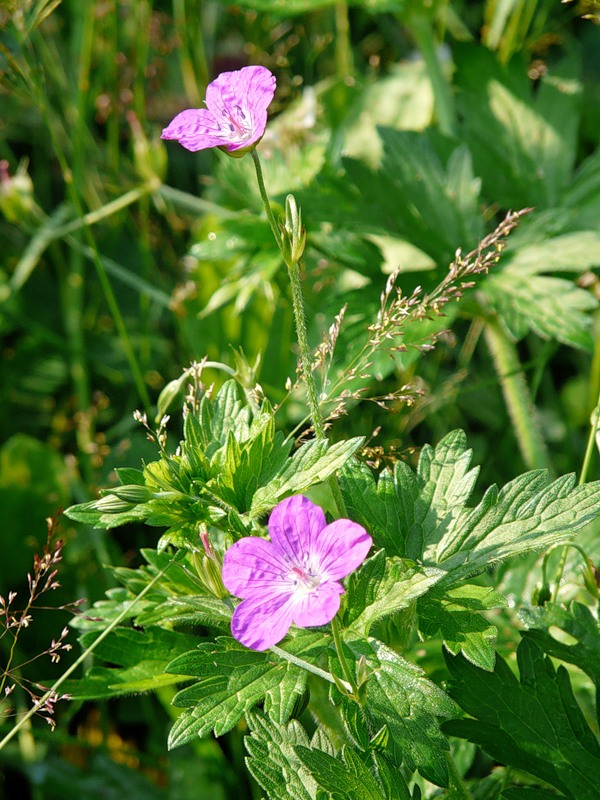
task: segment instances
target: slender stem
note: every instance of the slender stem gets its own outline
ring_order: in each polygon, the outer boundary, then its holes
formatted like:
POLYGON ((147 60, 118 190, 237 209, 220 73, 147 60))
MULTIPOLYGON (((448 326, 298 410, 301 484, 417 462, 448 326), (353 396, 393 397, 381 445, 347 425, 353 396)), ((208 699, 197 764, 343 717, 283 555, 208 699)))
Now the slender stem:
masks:
POLYGON ((53 233, 53 238, 57 239, 62 238, 68 234, 85 227, 93 225, 138 201, 150 192, 152 187, 148 184, 130 190, 114 200, 107 203, 99 208, 89 212, 78 218, 56 229, 53 233))
POLYGON ((535 410, 515 346, 506 333, 497 317, 486 318, 485 336, 488 347, 492 355, 507 407, 515 432, 519 448, 526 466, 530 469, 552 469, 548 451, 535 417, 535 410))
MULTIPOLYGON (((144 380, 131 341, 104 265, 99 253, 89 225, 83 224, 83 233, 92 252, 91 256, 107 303, 113 318, 124 352, 129 364, 138 393, 146 411, 150 411, 151 404, 144 380)), ((55 154, 61 168, 71 203, 78 217, 84 217, 82 202, 62 147, 56 137, 52 120, 52 111, 48 106, 43 96, 38 92, 36 96, 38 106, 46 121, 52 140, 55 154)), ((78 169, 78 160, 76 152, 74 158, 74 168, 78 169)), ((83 82, 80 86, 81 92, 86 88, 83 82)))
POLYGON ((339 621, 336 615, 331 622, 331 629, 334 643, 339 662, 345 679, 351 688, 352 694, 356 696, 358 694, 353 677, 344 653, 343 646, 343 641, 339 621))
POLYGON ((592 460, 596 447, 596 439, 600 417, 600 394, 596 407, 592 413, 590 426, 584 459, 578 483, 579 486, 587 481, 592 460))
POLYGON ((409 25, 426 66, 428 75, 432 86, 437 118, 441 132, 449 136, 453 136, 456 126, 456 112, 451 87, 444 73, 440 62, 437 43, 435 39, 432 23, 428 16, 416 13, 410 18, 409 25))
POLYGON ((292 303, 296 326, 296 330, 299 347, 302 370, 307 391, 307 398, 316 439, 325 440, 326 436, 324 423, 319 403, 316 386, 312 369, 312 361, 309 347, 303 298, 298 266, 287 269, 292 291, 292 303))
MULTIPOLYGON (((79 466, 88 485, 93 476, 91 454, 95 433, 94 418, 91 409, 91 391, 87 367, 86 348, 84 329, 85 281, 83 256, 73 249, 70 254, 70 268, 64 288, 65 308, 65 325, 71 346, 70 371, 77 399, 78 413, 76 418, 77 441, 79 453, 79 466)), ((95 17, 92 7, 82 9, 81 26, 81 47, 79 53, 79 69, 77 75, 77 88, 75 100, 75 123, 72 142, 72 186, 82 186, 85 182, 84 176, 85 162, 84 150, 86 115, 89 91, 92 51, 94 39, 95 17)))
POLYGON ((350 27, 347 0, 337 0, 335 7, 335 24, 336 28, 335 45, 335 53, 336 69, 337 75, 340 80, 345 81, 353 76, 353 63, 350 36, 350 27))
POLYGON ((185 0, 173 0, 172 5, 175 28, 180 38, 181 45, 178 49, 179 60, 181 73, 186 94, 191 103, 195 106, 200 105, 202 100, 200 94, 188 43, 187 27, 185 5, 185 0))
POLYGON ((99 635, 90 646, 86 648, 75 661, 54 683, 33 706, 16 724, 0 742, 0 751, 18 732, 44 704, 48 698, 55 694, 60 687, 87 658, 96 648, 123 620, 129 614, 131 610, 156 584, 176 561, 178 557, 177 554, 144 588, 130 603, 126 604, 118 615, 99 635))
MULTIPOLYGON (((300 354, 301 367, 306 387, 308 404, 312 423, 316 439, 320 441, 326 440, 325 426, 321 410, 313 371, 307 331, 303 296, 299 272, 299 262, 290 266, 284 257, 288 271, 292 294, 292 303, 300 354)), ((255 147, 251 152, 255 168, 260 193, 264 208, 271 227, 272 232, 283 257, 284 253, 282 237, 271 206, 266 189, 259 157, 255 147)), ((335 503, 340 514, 345 514, 345 505, 337 479, 333 475, 328 481, 335 503)))
MULTIPOLYGON (((89 225, 93 225, 139 200, 150 191, 150 186, 143 186, 132 190, 99 208, 60 226, 53 227, 53 218, 45 217, 41 220, 43 227, 36 233, 37 245, 34 258, 22 258, 14 272, 9 283, 13 291, 21 288, 29 278, 44 251, 53 241, 63 238, 69 238, 71 234, 89 225), (43 230, 43 238, 40 237, 43 230)), ((75 242, 76 246, 85 247, 79 241, 72 237, 69 242, 75 242)))
MULTIPOLYGON (((596 437, 600 420, 600 393, 597 399, 597 404, 592 414, 590 427, 584 459, 578 482, 578 485, 582 485, 587 481, 588 475, 596 445, 596 437)), ((553 602, 557 601, 561 582, 566 565, 569 545, 565 545, 562 551, 560 560, 557 568, 552 598, 553 602)))
MULTIPOLYGON (((306 386, 308 402, 315 435, 318 440, 326 439, 325 428, 318 398, 316 386, 312 369, 312 361, 309 347, 302 289, 299 274, 299 265, 297 264, 292 267, 288 266, 288 274, 290 281, 292 293, 292 303, 296 326, 296 330, 300 353, 301 368, 306 386)), ((266 190, 259 157, 257 152, 255 148, 251 152, 255 167, 259 189, 265 210, 276 242, 283 255, 283 247, 282 238, 276 222, 266 190)))
POLYGON ((472 796, 465 784, 451 755, 449 753, 447 758, 452 788, 453 788, 453 797, 457 800, 472 800, 472 796))
POLYGON ((264 181, 261 163, 256 148, 252 148, 251 154, 254 164, 260 193, 264 208, 274 237, 279 248, 283 252, 283 245, 281 235, 269 200, 264 181))
MULTIPOLYGON (((272 646, 270 650, 283 659, 316 675, 335 685, 336 681, 332 674, 313 665, 299 658, 276 646, 272 646)), ((353 689, 352 685, 343 681, 346 689, 351 692, 353 689)))

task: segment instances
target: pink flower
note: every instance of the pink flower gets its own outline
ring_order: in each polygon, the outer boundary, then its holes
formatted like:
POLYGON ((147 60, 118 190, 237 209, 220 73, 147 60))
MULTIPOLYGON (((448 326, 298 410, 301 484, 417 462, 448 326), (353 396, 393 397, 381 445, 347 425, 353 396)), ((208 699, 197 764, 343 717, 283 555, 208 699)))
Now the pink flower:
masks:
POLYGON ((248 537, 235 542, 225 554, 222 578, 228 592, 244 599, 234 611, 231 628, 234 637, 249 648, 260 651, 268 649, 284 638, 292 623, 302 627, 321 626, 331 621, 338 611, 344 589, 339 581, 357 568, 365 560, 373 541, 363 527, 348 519, 339 519, 328 525, 323 510, 302 495, 282 500, 274 509, 269 520, 270 542, 258 537, 248 537))
POLYGON ((174 139, 191 152, 218 146, 233 155, 241 156, 257 144, 264 134, 267 120, 267 109, 274 96, 276 81, 275 77, 267 68, 260 66, 249 66, 236 71, 222 73, 206 88, 206 108, 185 110, 176 116, 162 133, 162 139, 174 139))

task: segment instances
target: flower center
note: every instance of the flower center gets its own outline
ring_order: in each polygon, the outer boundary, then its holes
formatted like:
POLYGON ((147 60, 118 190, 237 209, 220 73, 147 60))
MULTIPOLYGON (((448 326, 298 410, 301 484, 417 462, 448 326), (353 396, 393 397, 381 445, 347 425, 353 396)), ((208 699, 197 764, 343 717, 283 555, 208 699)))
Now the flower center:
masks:
POLYGON ((312 573, 312 571, 296 566, 293 566, 290 572, 290 577, 296 588, 303 590, 308 593, 312 591, 320 585, 321 581, 320 576, 312 573))
POLYGON ((252 130, 251 121, 247 119, 245 114, 240 106, 236 104, 232 108, 223 110, 223 116, 225 120, 225 126, 228 127, 231 134, 236 134, 240 139, 245 140, 251 134, 252 130))

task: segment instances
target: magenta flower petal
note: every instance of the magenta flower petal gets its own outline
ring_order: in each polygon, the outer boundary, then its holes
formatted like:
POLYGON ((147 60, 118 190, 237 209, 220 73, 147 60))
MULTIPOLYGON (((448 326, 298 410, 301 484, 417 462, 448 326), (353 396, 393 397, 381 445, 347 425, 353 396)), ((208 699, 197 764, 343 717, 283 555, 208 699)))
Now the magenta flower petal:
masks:
POLYGON ((238 597, 244 598, 252 596, 281 585, 282 591, 289 590, 291 586, 288 576, 290 568, 275 549, 271 543, 257 537, 247 537, 236 542, 227 551, 223 566, 222 577, 226 589, 232 594, 238 597))
POLYGON ((287 633, 292 622, 294 602, 292 595, 275 592, 268 595, 258 595, 242 601, 236 608, 232 619, 231 628, 233 636, 245 646, 254 650, 263 651, 273 646, 283 639, 287 633))
POLYGON ((339 580, 354 571, 365 559, 372 545, 372 540, 363 527, 347 519, 339 519, 330 524, 322 531, 316 544, 314 554, 321 566, 323 576, 328 580, 339 580))
POLYGON ((296 603, 293 613, 293 622, 300 627, 307 627, 324 625, 330 622, 338 612, 340 605, 340 595, 345 593, 342 585, 335 581, 329 581, 318 586, 312 591, 296 599, 296 603))
POLYGON ((273 509, 269 521, 269 533, 273 544, 282 552, 299 563, 303 561, 308 553, 312 553, 315 549, 317 541, 322 531, 327 525, 325 515, 322 509, 303 496, 299 495, 283 500, 273 509))
POLYGON ((319 626, 329 623, 338 612, 343 586, 337 581, 358 567, 366 557, 373 541, 362 526, 344 518, 328 525, 323 510, 301 495, 284 500, 273 510, 269 522, 270 542, 258 537, 247 537, 233 544, 225 553, 223 569, 223 583, 229 592, 244 599, 234 612, 232 623, 233 636, 251 649, 263 650, 273 646, 285 636, 292 622, 301 627, 319 626))
POLYGON ((221 73, 206 89, 206 109, 189 109, 180 113, 163 131, 162 138, 176 140, 189 150, 195 151, 216 146, 221 147, 232 153, 251 149, 263 136, 267 120, 267 109, 274 96, 276 79, 267 68, 259 66, 251 66, 235 71, 221 73))
POLYGON ((188 109, 177 115, 162 133, 161 138, 177 140, 182 146, 191 151, 196 151, 210 147, 226 145, 228 141, 220 129, 219 125, 213 115, 205 109, 188 109))

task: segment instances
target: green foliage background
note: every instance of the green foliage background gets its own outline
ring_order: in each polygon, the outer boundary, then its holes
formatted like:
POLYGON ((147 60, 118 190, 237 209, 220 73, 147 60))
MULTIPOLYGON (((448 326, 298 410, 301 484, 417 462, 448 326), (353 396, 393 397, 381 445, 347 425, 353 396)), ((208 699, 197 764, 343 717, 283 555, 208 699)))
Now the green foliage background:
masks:
MULTIPOLYGON (((342 487, 350 509, 398 563, 374 556, 348 586, 356 615, 344 622, 359 634, 386 629, 387 641, 401 641, 401 614, 415 613, 424 642, 401 643, 408 659, 375 651, 362 654, 373 665, 389 664, 372 688, 374 709, 414 701, 395 690, 418 662, 431 696, 430 714, 397 740, 415 741, 414 765, 427 764, 411 789, 370 742, 363 744, 380 775, 379 783, 351 748, 309 736, 279 708, 302 704, 304 681, 291 666, 283 699, 275 688, 249 718, 248 769, 263 787, 281 785, 281 775, 327 775, 329 797, 346 781, 348 797, 445 796, 425 780, 439 778, 443 744, 429 735, 434 716, 452 716, 450 701, 437 696, 436 685, 448 679, 449 695, 474 718, 445 723, 457 765, 472 778, 476 798, 584 796, 557 767, 544 730, 533 743, 515 720, 504 721, 506 739, 488 734, 492 709, 469 706, 468 690, 494 698, 517 684, 516 647, 520 685, 536 684, 527 699, 536 708, 559 707, 556 738, 576 715, 585 752, 570 754, 577 766, 598 758, 593 693, 598 680, 591 595, 582 588, 579 554, 570 549, 560 598, 579 602, 566 608, 556 602, 524 612, 528 631, 520 645, 512 606, 528 605, 542 581, 539 560, 506 561, 527 551, 527 519, 551 521, 535 548, 559 543, 595 490, 561 483, 565 507, 552 507, 542 481, 524 470, 549 469, 551 476, 580 471, 600 386, 597 267, 600 263, 600 32, 593 3, 366 0, 349 3, 322 0, 162 1, 3 0, 0 11, 0 236, 3 244, 0 265, 0 495, 3 519, 0 594, 25 593, 32 557, 45 544, 45 518, 76 502, 81 524, 62 519, 65 553, 56 605, 81 596, 114 615, 138 588, 138 568, 152 576, 164 566, 154 548, 184 537, 190 487, 178 499, 182 528, 165 531, 159 499, 135 507, 131 524, 116 532, 96 531, 99 489, 148 485, 133 468, 160 458, 131 412, 172 413, 171 439, 181 439, 182 370, 207 355, 203 381, 226 387, 232 371, 248 392, 257 380, 277 413, 277 429, 258 413, 247 446, 249 465, 261 458, 265 474, 235 472, 225 429, 214 433, 221 453, 207 452, 207 487, 236 509, 226 522, 241 532, 285 496, 328 476, 367 438, 370 450, 343 470, 342 487), (331 411, 347 386, 367 397, 408 396, 412 402, 353 399, 333 427, 330 453, 307 444, 288 461, 283 437, 305 425, 304 396, 284 388, 297 371, 289 290, 247 159, 233 160, 211 151, 192 154, 158 140, 160 130, 181 108, 200 106, 206 85, 220 70, 263 63, 278 75, 278 92, 261 150, 266 181, 277 209, 292 190, 301 204, 308 237, 303 279, 313 347, 346 304, 344 325, 322 386, 331 411), (458 249, 468 252, 508 211, 530 207, 496 268, 441 317, 405 329, 402 351, 378 351, 352 383, 335 383, 356 362, 389 273, 398 268, 400 288, 434 290, 458 249), (482 543, 480 561, 466 569, 452 549, 452 533, 482 543), (535 510, 514 520, 501 502, 522 492, 535 510), (390 522, 400 513, 414 523, 409 540, 400 543, 390 522), (474 494, 467 446, 455 429, 463 428, 482 472, 474 494), (552 666, 548 655, 579 667, 591 681, 552 666), (568 651, 553 635, 557 626, 580 642, 568 651), (364 461, 393 467, 376 484, 364 461), (401 558, 423 561, 423 569, 405 574, 401 558), (487 530, 471 506, 496 517, 487 530), (441 536, 439 523, 449 512, 453 521, 441 536), (153 516, 159 531, 135 522, 153 516), (525 788, 533 776, 550 784, 525 788)), ((193 665, 194 631, 208 623, 227 632, 228 610, 176 600, 181 589, 165 583, 141 610, 126 642, 108 641, 98 656, 117 670, 96 666, 75 701, 58 707, 55 734, 40 723, 0 754, 4 797, 260 797, 244 766, 244 703, 226 718, 196 715, 188 745, 166 754, 165 745, 177 709, 170 704, 183 675, 201 675, 215 654, 199 650, 193 665), (188 629, 188 642, 153 624, 167 617, 188 629), (213 729, 230 732, 218 742, 195 734, 213 729), (83 698, 118 697, 109 704, 83 698)), ((43 650, 67 621, 64 613, 39 611, 39 621, 20 641, 19 664, 43 650)), ((262 673, 270 664, 220 645, 222 663, 262 673)), ((593 562, 600 558, 597 528, 591 525, 577 539, 593 562)), ((32 679, 47 681, 60 670, 46 661, 22 668, 32 679)), ((293 641, 300 653, 321 647, 308 636, 293 641)), ((288 794, 305 799, 309 776, 288 794)), ((192 457, 200 431, 185 430, 192 457)), ((191 717, 184 712, 173 730, 184 730, 191 717)), ((557 569, 558 551, 549 557, 548 574, 557 569)))

